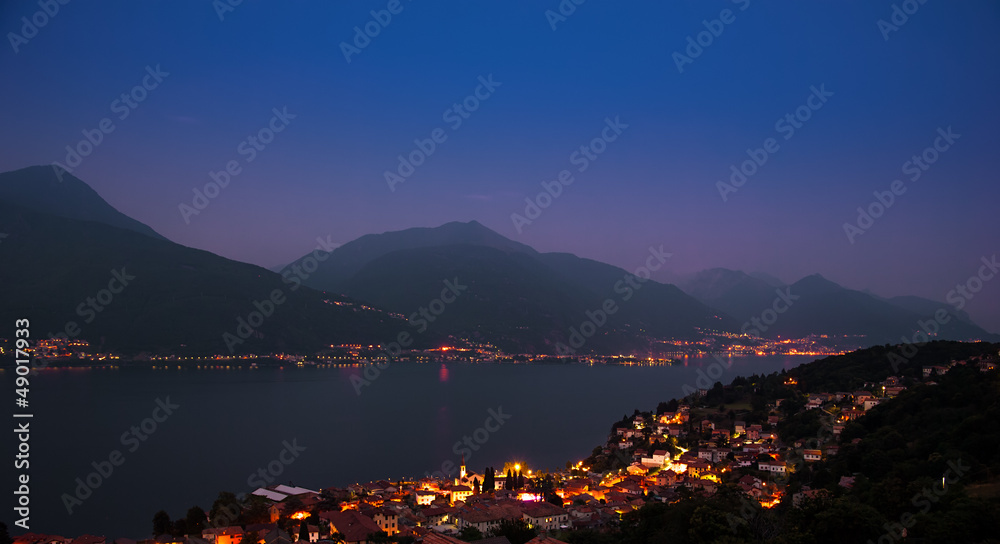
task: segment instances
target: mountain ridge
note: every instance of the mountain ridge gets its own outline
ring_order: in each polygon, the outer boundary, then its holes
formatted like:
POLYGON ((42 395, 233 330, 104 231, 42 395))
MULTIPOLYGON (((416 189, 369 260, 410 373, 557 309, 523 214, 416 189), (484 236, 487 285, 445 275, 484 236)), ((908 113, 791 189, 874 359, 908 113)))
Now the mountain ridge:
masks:
MULTIPOLYGON (((334 250, 305 283, 319 290, 339 292, 407 315, 422 303, 417 293, 432 297, 434 281, 414 276, 435 270, 437 283, 446 278, 460 278, 488 288, 477 291, 470 286, 470 298, 477 306, 477 312, 461 311, 462 301, 456 304, 454 311, 461 319, 442 316, 442 323, 452 323, 448 333, 463 335, 490 332, 501 338, 502 347, 520 351, 551 350, 568 337, 610 299, 622 310, 598 319, 599 331, 588 341, 586 349, 625 350, 631 342, 640 351, 647 350, 652 337, 694 338, 701 327, 735 332, 738 323, 695 300, 675 286, 650 280, 641 280, 619 267, 567 253, 541 253, 528 246, 508 239, 476 222, 451 222, 436 228, 411 229, 361 237, 334 250), (507 271, 501 278, 496 275, 497 270, 507 271), (515 338, 515 331, 520 331, 521 338, 515 338), (451 262, 451 268, 439 265, 451 262)), ((664 256, 654 255, 651 263, 662 267, 664 256)))
MULTIPOLYGON (((898 342, 901 337, 911 338, 941 307, 958 317, 947 305, 918 297, 897 297, 887 299, 865 292, 846 288, 817 273, 806 276, 787 286, 775 287, 760 279, 754 278, 740 271, 717 268, 697 273, 684 285, 685 290, 706 304, 726 312, 741 320, 760 319, 769 308, 775 309, 783 290, 791 302, 786 309, 776 316, 774 323, 754 328, 767 337, 800 337, 810 334, 866 335, 875 343, 898 342)), ((942 338, 953 340, 998 338, 975 324, 966 315, 965 318, 936 324, 942 338)))
MULTIPOLYGON (((365 235, 333 249, 309 277, 291 278, 292 266, 284 266, 279 273, 174 243, 113 208, 84 182, 66 173, 60 182, 50 167, 38 166, 0 174, 0 207, 5 213, 0 225, 9 233, 2 249, 18 247, 48 268, 37 278, 7 274, 4 290, 14 309, 30 310, 22 291, 46 291, 50 287, 72 300, 87 295, 65 285, 99 278, 90 261, 96 254, 101 268, 111 270, 115 254, 130 257, 163 285, 192 299, 191 304, 161 304, 162 311, 183 321, 185 312, 207 312, 215 295, 235 320, 235 310, 260 299, 266 285, 282 289, 301 280, 309 296, 297 297, 301 312, 320 321, 307 324, 295 319, 277 321, 289 335, 287 343, 264 341, 261 346, 292 346, 296 337, 313 346, 333 322, 376 343, 388 314, 356 320, 314 308, 315 300, 336 300, 348 307, 360 300, 392 313, 409 317, 436 297, 444 281, 469 282, 470 288, 433 327, 433 334, 458 335, 495 342, 514 351, 547 353, 591 321, 596 333, 586 341, 585 351, 645 352, 658 340, 699 338, 707 330, 745 334, 755 318, 763 318, 768 327, 755 326, 754 333, 766 338, 828 334, 866 336, 873 342, 895 341, 918 330, 918 324, 943 305, 917 297, 884 298, 843 287, 815 273, 788 285, 775 285, 776 277, 717 268, 699 272, 680 286, 642 279, 617 266, 563 252, 542 253, 525 244, 507 238, 474 220, 365 235), (178 278, 174 282, 157 271, 169 271, 178 278), (789 305, 778 314, 778 299, 789 305), (776 318, 768 324, 772 305, 776 318)), ((992 337, 966 317, 941 327, 942 338, 963 339, 992 337)), ((652 250, 648 263, 654 271, 665 264, 667 256, 652 250)), ((129 331, 133 322, 125 320, 120 327, 129 331)), ((173 343, 185 343, 175 334, 173 343)), ((214 341, 200 338, 207 347, 214 341)))
POLYGON ((85 221, 91 221, 129 230, 160 240, 167 240, 150 227, 122 213, 108 203, 89 185, 68 172, 56 172, 54 166, 32 166, 13 171, 0 173, 0 200, 7 200, 31 210, 56 216, 85 221))
POLYGON ((282 277, 263 268, 105 224, 44 214, 0 199, 0 229, 6 233, 0 251, 32 263, 32 267, 3 267, 0 271, 0 320, 30 319, 36 338, 63 337, 89 339, 95 349, 107 348, 132 353, 269 353, 321 349, 335 342, 383 342, 393 338, 406 323, 377 310, 368 310, 344 297, 334 297, 288 284, 282 277), (263 313, 261 323, 240 330, 254 312, 263 313))

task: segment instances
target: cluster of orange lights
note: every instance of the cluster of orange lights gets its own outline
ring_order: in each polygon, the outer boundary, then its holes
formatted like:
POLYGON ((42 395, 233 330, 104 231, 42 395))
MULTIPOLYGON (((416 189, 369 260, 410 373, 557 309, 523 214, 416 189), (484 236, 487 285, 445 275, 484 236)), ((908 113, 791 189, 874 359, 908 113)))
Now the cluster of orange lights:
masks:
POLYGON ((680 411, 676 411, 671 419, 666 419, 665 415, 661 416, 660 421, 661 424, 678 424, 683 423, 683 415, 680 411))
POLYGON ((769 509, 774 507, 778 505, 781 501, 781 495, 779 494, 774 495, 769 501, 763 501, 765 500, 760 501, 760 505, 764 508, 768 508, 769 509))

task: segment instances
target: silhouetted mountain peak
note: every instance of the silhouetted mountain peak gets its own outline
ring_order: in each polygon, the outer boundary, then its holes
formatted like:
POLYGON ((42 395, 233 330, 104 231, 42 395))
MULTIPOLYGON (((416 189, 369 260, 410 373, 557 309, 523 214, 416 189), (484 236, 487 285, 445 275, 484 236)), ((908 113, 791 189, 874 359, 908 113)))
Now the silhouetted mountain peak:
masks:
POLYGON ((787 284, 783 281, 773 275, 764 272, 758 271, 756 272, 752 272, 748 274, 749 276, 762 281, 773 287, 781 287, 787 284))
POLYGON ((66 171, 58 171, 52 166, 33 166, 14 171, 0 173, 0 199, 34 211, 66 218, 95 222, 140 233, 158 239, 166 239, 146 225, 127 216, 113 207, 86 183, 66 171))
POLYGON ((811 275, 807 276, 792 284, 792 288, 799 291, 808 292, 826 292, 838 290, 844 290, 845 288, 838 284, 827 279, 819 273, 816 273, 811 275))
POLYGON ((739 286, 750 286, 763 285, 762 281, 753 278, 742 271, 723 268, 713 268, 700 271, 696 273, 683 282, 681 286, 685 292, 703 301, 711 301, 720 298, 739 286))
POLYGON ((391 253, 400 251, 449 246, 475 246, 488 247, 508 253, 538 254, 533 248, 506 238, 474 220, 466 222, 456 221, 446 223, 437 227, 416 227, 400 230, 362 236, 335 249, 316 273, 312 275, 306 283, 317 288, 336 291, 343 289, 343 282, 355 274, 371 262, 391 253))
MULTIPOLYGON (((446 223, 438 227, 425 229, 432 239, 437 235, 442 235, 442 243, 433 245, 467 244, 485 245, 499 249, 514 249, 519 251, 534 252, 532 248, 509 239, 474 220, 466 222, 457 221, 446 223)), ((407 229, 412 232, 418 229, 407 229)))

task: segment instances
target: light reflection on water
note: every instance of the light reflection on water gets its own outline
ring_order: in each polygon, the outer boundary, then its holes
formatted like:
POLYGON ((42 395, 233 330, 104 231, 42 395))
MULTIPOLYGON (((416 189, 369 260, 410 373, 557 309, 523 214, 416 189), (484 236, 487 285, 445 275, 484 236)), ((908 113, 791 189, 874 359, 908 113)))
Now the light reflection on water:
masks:
MULTIPOLYGON (((220 490, 249 493, 248 476, 275 459, 284 441, 296 439, 306 449, 275 481, 313 488, 344 486, 359 481, 416 477, 440 470, 444 461, 461 462, 455 444, 482 427, 491 410, 501 409, 512 416, 472 454, 468 467, 478 472, 516 458, 534 469, 556 469, 583 458, 606 439, 612 423, 636 409, 654 410, 657 403, 677 396, 716 360, 711 357, 686 359, 684 365, 658 366, 399 363, 388 365, 358 396, 350 378, 362 371, 360 367, 204 370, 44 370, 32 380, 32 530, 73 536, 86 533, 145 538, 154 512, 165 508, 172 517, 182 517, 193 504, 208 509, 220 490), (59 496, 73 492, 75 478, 86 478, 92 463, 105 460, 114 448, 125 452, 125 461, 70 517, 59 496), (156 399, 168 397, 180 407, 134 453, 123 450, 119 435, 149 416, 156 399)), ((738 375, 767 373, 809 362, 813 357, 775 356, 734 359, 718 379, 726 384, 738 375)), ((13 372, 0 373, 0 386, 12 388, 13 372)), ((8 463, 4 478, 14 478, 8 463)))

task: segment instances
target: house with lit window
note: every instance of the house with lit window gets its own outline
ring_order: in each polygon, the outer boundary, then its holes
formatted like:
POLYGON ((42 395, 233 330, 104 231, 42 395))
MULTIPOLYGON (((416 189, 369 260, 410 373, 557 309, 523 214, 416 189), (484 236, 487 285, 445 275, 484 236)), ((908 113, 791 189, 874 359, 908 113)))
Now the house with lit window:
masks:
POLYGON ((744 421, 734 421, 734 435, 743 435, 746 431, 746 425, 744 421))
POLYGON ((398 526, 398 517, 397 513, 386 508, 384 508, 374 512, 370 517, 382 530, 390 536, 396 535, 399 531, 398 526))
POLYGON ((863 410, 867 411, 876 406, 880 403, 882 399, 878 398, 871 398, 865 400, 863 404, 863 410))
POLYGON ((521 510, 517 507, 513 505, 491 505, 477 508, 471 508, 467 507, 459 509, 453 515, 453 519, 456 525, 460 530, 466 527, 474 527, 484 534, 497 527, 502 520, 511 520, 520 518, 522 514, 521 510))
POLYGON ((542 501, 540 502, 528 503, 522 508, 523 514, 523 518, 531 527, 547 531, 554 531, 569 524, 569 515, 567 511, 560 507, 548 502, 542 501))
POLYGON ((346 511, 329 511, 320 513, 320 518, 325 519, 329 522, 332 532, 337 532, 342 534, 346 544, 368 544, 370 535, 381 533, 382 529, 370 518, 356 511, 350 510, 346 511))
POLYGON ((759 462, 759 470, 768 472, 784 474, 786 471, 786 465, 784 462, 776 461, 769 462, 759 462))
POLYGON ((432 491, 426 490, 415 490, 414 493, 416 500, 416 504, 423 506, 427 506, 431 504, 438 496, 438 494, 432 491))
POLYGON ((230 526, 226 527, 216 527, 206 528, 202 533, 202 538, 213 544, 239 544, 242 539, 244 532, 240 526, 230 526))
POLYGON ((460 501, 464 501, 473 494, 473 490, 467 486, 463 485, 453 485, 446 489, 450 496, 450 499, 453 504, 460 501))

